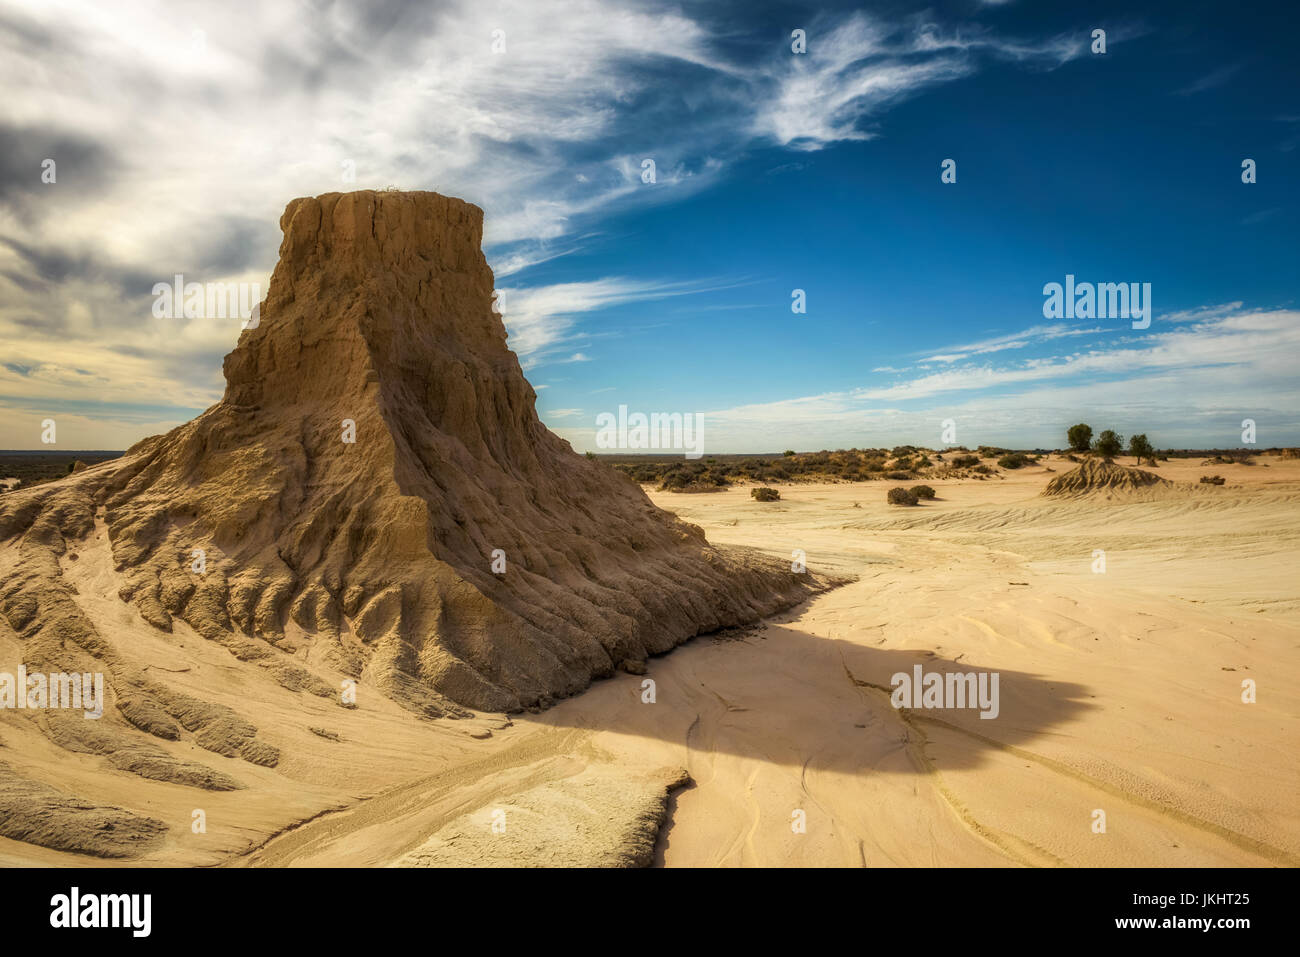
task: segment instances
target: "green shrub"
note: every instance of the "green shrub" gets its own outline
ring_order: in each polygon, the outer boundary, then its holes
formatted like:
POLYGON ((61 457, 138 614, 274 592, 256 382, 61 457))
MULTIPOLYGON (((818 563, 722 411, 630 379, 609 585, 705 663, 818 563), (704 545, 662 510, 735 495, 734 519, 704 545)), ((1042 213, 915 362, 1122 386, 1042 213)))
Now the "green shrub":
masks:
POLYGON ((1083 452, 1089 449, 1092 438, 1092 430, 1090 426, 1081 423, 1069 428, 1067 432, 1067 440, 1070 450, 1083 452))
POLYGON ((965 468, 975 466, 979 464, 979 457, 975 455, 959 455, 952 458, 951 465, 955 468, 965 468))
POLYGON ((998 461, 998 466, 1005 469, 1018 469, 1032 462, 1028 457, 1020 453, 1013 453, 1002 457, 998 461))
POLYGON ((1110 461, 1123 450, 1123 438, 1112 430, 1105 430, 1092 442, 1092 451, 1110 461))
POLYGON ((1156 465, 1155 451, 1145 434, 1134 434, 1129 441, 1129 452, 1137 459, 1136 464, 1140 466, 1144 458, 1149 460, 1152 465, 1156 465))

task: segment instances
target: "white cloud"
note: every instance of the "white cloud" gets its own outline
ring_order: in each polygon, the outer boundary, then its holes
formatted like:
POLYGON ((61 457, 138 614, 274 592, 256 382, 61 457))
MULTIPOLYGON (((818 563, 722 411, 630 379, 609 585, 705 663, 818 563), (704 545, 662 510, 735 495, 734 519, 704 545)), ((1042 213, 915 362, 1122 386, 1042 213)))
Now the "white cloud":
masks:
POLYGON ((972 355, 979 355, 1024 348, 1030 345, 1066 337, 1102 334, 1112 330, 1101 327, 1072 327, 1059 324, 1051 326, 1035 326, 1020 332, 993 338, 966 345, 950 347, 952 352, 932 355, 918 361, 925 363, 951 363, 965 359, 972 355))
POLYGON ((998 37, 984 30, 947 31, 927 20, 917 17, 906 23, 886 23, 858 11, 840 24, 817 23, 807 30, 807 52, 798 55, 786 50, 783 57, 765 66, 766 78, 774 90, 761 100, 752 125, 755 134, 796 149, 816 150, 838 141, 870 139, 874 134, 861 128, 862 121, 925 89, 969 75, 979 68, 973 54, 984 53, 1003 59, 1030 62, 1052 69, 1085 53, 1088 39, 1084 33, 1059 35, 1038 43, 998 37))
MULTIPOLYGON (((149 287, 181 271, 194 281, 268 283, 279 239, 275 223, 291 197, 369 187, 433 188, 483 205, 489 256, 501 278, 583 248, 600 216, 634 204, 678 201, 718 180, 757 141, 807 150, 873 135, 862 125, 908 95, 972 73, 978 53, 1052 66, 1070 45, 1058 38, 1037 45, 981 32, 958 34, 923 22, 889 23, 860 14, 812 25, 809 54, 796 58, 782 39, 742 63, 718 28, 670 3, 607 0, 530 0, 240 5, 238 14, 199 0, 137 0, 107 6, 87 0, 49 0, 6 8, 21 29, 0 34, 0 130, 44 130, 53 141, 80 144, 59 152, 59 182, 45 187, 34 164, 31 185, 0 206, 0 249, 0 273, 32 277, 23 283, 0 279, 0 354, 21 371, 0 370, 0 395, 129 404, 148 394, 186 408, 204 407, 221 394, 220 359, 236 342, 239 324, 197 320, 160 323, 149 314, 149 287), (660 94, 669 73, 690 105, 660 94), (642 159, 656 160, 657 183, 640 182, 642 159), (493 53, 493 30, 505 30, 505 52, 493 53)), ((513 346, 529 366, 575 352, 578 316, 613 305, 703 290, 613 278, 511 291, 505 316, 513 346)))
MULTIPOLYGON (((705 411, 709 452, 887 446, 902 443, 939 444, 943 419, 956 419, 960 444, 984 443, 1023 447, 1056 447, 1063 442, 1064 428, 1080 419, 1124 432, 1145 431, 1161 447, 1239 444, 1241 418, 1250 417, 1260 423, 1262 445, 1294 445, 1300 438, 1300 382, 1295 375, 1295 361, 1300 352, 1300 310, 1240 310, 1226 314, 1218 306, 1205 321, 1114 343, 1108 349, 1001 365, 967 365, 920 376, 888 387, 871 386, 705 411)), ((594 432, 573 429, 566 437, 579 449, 592 448, 594 432)))
POLYGON ((504 303, 503 318, 510 337, 510 345, 527 369, 546 360, 573 362, 589 361, 590 357, 580 351, 560 360, 553 360, 555 349, 575 339, 576 315, 625 304, 708 292, 731 288, 735 285, 705 281, 701 282, 647 281, 615 277, 596 280, 500 290, 504 303))

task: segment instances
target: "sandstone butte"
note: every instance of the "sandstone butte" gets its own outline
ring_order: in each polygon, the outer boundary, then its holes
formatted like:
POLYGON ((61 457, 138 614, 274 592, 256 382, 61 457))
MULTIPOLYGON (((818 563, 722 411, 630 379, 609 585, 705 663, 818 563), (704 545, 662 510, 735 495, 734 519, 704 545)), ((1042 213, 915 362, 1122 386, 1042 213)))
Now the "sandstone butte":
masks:
POLYGON ((379 690, 409 710, 433 717, 541 707, 701 634, 748 623, 798 603, 832 583, 755 552, 713 547, 700 529, 654 506, 636 483, 608 466, 577 454, 538 420, 535 398, 494 308, 494 277, 481 250, 482 210, 434 192, 359 191, 292 200, 281 218, 283 241, 258 324, 245 330, 223 364, 227 387, 223 399, 192 422, 136 444, 121 458, 0 499, 0 538, 18 556, 0 582, 0 611, 21 639, 30 670, 105 673, 109 691, 105 723, 51 717, 48 733, 65 748, 109 755, 116 765, 148 777, 224 788, 226 775, 161 754, 147 736, 175 740, 180 722, 206 748, 272 767, 279 755, 233 710, 178 693, 113 647, 78 603, 60 571, 87 535, 107 534, 123 600, 152 627, 169 632, 178 619, 292 689, 337 699, 340 673, 379 690), (491 570, 496 549, 505 553, 505 574, 491 570), (355 424, 355 442, 344 442, 345 419, 355 424), (203 550, 204 572, 193 571, 197 550, 203 550))

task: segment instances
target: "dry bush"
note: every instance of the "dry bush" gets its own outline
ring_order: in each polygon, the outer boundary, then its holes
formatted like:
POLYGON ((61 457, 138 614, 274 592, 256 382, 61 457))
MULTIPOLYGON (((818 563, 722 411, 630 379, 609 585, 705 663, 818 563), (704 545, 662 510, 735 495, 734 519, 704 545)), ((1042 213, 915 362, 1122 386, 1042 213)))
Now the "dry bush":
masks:
POLYGON ((889 490, 887 494, 887 500, 889 504, 894 505, 914 506, 918 504, 918 496, 913 490, 902 487, 894 487, 889 490))

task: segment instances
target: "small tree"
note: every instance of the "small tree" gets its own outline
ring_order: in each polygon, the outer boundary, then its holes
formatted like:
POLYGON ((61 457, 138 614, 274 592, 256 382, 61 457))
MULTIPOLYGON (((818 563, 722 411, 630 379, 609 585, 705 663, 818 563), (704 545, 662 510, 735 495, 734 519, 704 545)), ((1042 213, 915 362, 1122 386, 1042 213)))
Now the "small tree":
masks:
POLYGON ((1089 449, 1092 438, 1092 430, 1089 425, 1081 423, 1069 428, 1067 432, 1068 445, 1071 450, 1083 452, 1089 449))
POLYGON ((1092 444, 1092 450, 1109 461, 1123 450, 1123 438, 1112 430, 1104 430, 1092 444))
POLYGON ((1129 440, 1129 452, 1137 459, 1136 464, 1140 466, 1144 458, 1150 461, 1152 466, 1156 465, 1154 449, 1144 434, 1135 434, 1129 440))

